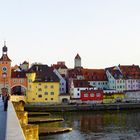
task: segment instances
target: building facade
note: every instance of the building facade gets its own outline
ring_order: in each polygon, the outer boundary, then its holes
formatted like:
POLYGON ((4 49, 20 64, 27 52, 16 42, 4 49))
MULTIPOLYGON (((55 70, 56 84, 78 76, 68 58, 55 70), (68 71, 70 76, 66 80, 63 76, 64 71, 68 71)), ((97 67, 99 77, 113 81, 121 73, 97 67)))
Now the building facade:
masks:
POLYGON ((59 79, 55 74, 51 68, 46 65, 33 65, 28 71, 26 74, 27 76, 28 83, 27 98, 27 102, 32 103, 58 103, 59 101, 59 79))
POLYGON ((90 90, 81 90, 81 101, 85 103, 92 103, 90 104, 97 103, 102 103, 103 101, 103 90, 97 90, 99 89, 96 90, 92 89, 90 90))
POLYGON ((59 94, 65 94, 66 92, 66 81, 56 69, 53 70, 53 71, 58 77, 60 82, 59 83, 59 88, 60 86, 59 90, 59 94))

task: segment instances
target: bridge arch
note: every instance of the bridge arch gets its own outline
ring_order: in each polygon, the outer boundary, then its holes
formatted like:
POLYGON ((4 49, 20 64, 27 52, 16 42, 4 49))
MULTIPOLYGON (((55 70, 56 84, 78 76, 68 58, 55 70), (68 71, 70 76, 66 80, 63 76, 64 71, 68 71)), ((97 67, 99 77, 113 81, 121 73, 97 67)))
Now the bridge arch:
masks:
POLYGON ((25 85, 15 84, 17 85, 13 85, 11 88, 11 95, 26 95, 27 87, 23 86, 25 85))

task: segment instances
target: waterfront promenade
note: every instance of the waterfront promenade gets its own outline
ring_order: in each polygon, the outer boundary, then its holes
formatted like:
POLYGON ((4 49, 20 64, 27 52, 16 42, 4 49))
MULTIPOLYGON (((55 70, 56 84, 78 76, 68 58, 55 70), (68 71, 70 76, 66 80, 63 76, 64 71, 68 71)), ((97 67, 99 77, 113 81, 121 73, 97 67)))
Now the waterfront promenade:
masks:
POLYGON ((0 140, 5 140, 6 134, 6 127, 7 123, 6 125, 7 119, 7 112, 3 111, 4 109, 3 110, 4 106, 3 108, 3 102, 1 96, 0 98, 0 140))

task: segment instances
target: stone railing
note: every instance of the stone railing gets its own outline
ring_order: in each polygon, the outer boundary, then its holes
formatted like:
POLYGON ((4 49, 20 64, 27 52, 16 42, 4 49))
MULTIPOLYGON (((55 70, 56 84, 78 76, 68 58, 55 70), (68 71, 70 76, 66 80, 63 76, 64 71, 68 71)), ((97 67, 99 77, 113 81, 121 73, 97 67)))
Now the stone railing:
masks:
POLYGON ((13 102, 13 105, 9 100, 8 115, 9 113, 7 123, 7 128, 10 129, 8 132, 7 130, 7 139, 9 136, 9 139, 6 140, 37 140, 39 139, 38 129, 38 125, 32 125, 28 124, 28 112, 24 111, 24 104, 23 106, 22 102, 13 102), (12 115, 14 119, 15 117, 17 122, 13 123, 12 122, 13 121, 12 119, 12 115), (19 130, 20 131, 19 135, 17 135, 17 131, 19 130), (10 138, 11 134, 12 135, 14 136, 13 139, 10 138), (14 128, 15 127, 15 128, 16 129, 12 129, 12 131, 11 133, 11 127, 14 128), (13 126, 9 126, 9 124, 12 124, 11 123, 13 124, 11 125, 13 126), (16 125, 18 124, 18 126, 17 127, 14 126, 16 125), (21 135, 24 138, 20 138, 21 135), (13 113, 10 112, 12 111, 13 113), (15 137, 17 138, 14 138, 15 137))
POLYGON ((23 132, 17 116, 15 110, 11 101, 10 100, 8 104, 7 119, 6 136, 6 140, 26 140, 25 136, 23 132))

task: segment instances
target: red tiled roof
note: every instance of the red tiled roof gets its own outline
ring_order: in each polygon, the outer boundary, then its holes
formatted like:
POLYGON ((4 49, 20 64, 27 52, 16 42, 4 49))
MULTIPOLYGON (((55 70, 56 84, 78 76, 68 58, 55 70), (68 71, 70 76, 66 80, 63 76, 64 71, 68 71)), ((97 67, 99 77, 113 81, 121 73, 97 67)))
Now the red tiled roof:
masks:
POLYGON ((81 70, 83 74, 83 75, 85 78, 85 80, 92 81, 107 81, 106 73, 104 69, 83 69, 81 70))
POLYGON ((26 78, 26 72, 24 71, 16 71, 12 70, 11 73, 11 78, 26 78))
POLYGON ((68 69, 67 66, 66 66, 64 61, 58 61, 57 64, 52 64, 54 65, 50 66, 56 69, 60 69, 58 68, 64 69, 68 69))
POLYGON ((83 87, 88 88, 93 86, 90 86, 88 81, 84 80, 73 80, 74 86, 75 87, 83 87))
POLYGON ((140 69, 138 65, 119 65, 119 67, 122 72, 124 76, 124 78, 129 79, 140 79, 140 69))
POLYGON ((0 57, 0 61, 11 61, 8 56, 7 54, 3 54, 1 58, 0 57))
POLYGON ((83 75, 81 70, 82 68, 77 69, 77 68, 73 69, 68 70, 68 77, 71 78, 77 78, 78 75, 82 75, 81 76, 83 75))

